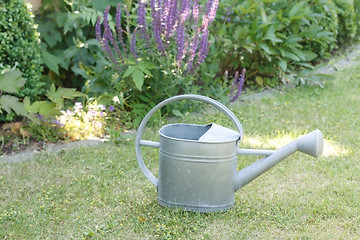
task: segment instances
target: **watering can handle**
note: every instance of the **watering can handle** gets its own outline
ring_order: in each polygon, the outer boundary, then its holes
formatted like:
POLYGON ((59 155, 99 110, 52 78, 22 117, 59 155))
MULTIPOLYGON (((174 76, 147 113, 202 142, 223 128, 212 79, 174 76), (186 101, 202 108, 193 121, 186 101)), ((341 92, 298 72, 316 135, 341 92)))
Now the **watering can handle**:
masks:
POLYGON ((141 146, 143 145, 153 147, 159 147, 160 144, 157 142, 153 142, 144 140, 140 140, 144 131, 146 125, 151 116, 158 110, 164 106, 168 104, 176 101, 185 100, 195 100, 207 103, 217 108, 227 115, 235 125, 237 129, 240 134, 240 139, 243 135, 243 129, 241 124, 235 115, 225 106, 217 101, 205 96, 190 94, 180 95, 169 98, 161 102, 148 112, 145 116, 140 124, 136 135, 135 146, 137 160, 141 170, 148 179, 157 187, 158 180, 149 170, 145 165, 141 151, 141 146))

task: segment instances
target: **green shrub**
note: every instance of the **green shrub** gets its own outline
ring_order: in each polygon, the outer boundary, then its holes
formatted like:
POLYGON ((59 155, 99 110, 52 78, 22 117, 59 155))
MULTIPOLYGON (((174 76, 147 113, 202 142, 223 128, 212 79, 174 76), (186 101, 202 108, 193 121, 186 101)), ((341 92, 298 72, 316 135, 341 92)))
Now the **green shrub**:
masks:
POLYGON ((27 96, 34 100, 43 93, 43 88, 44 84, 41 80, 41 75, 42 69, 41 65, 40 48, 38 34, 36 30, 36 25, 34 25, 32 12, 30 13, 24 0, 2 0, 0 4, 0 62, 6 67, 12 67, 17 64, 17 68, 23 73, 23 77, 27 79, 27 81, 24 88, 20 90, 18 96, 23 97, 27 96))
MULTIPOLYGON (((249 86, 274 86, 280 81, 285 82, 292 82, 298 84, 321 84, 321 80, 324 76, 315 72, 303 71, 313 69, 312 62, 321 57, 325 51, 329 51, 329 46, 334 47, 336 33, 334 27, 323 27, 325 17, 315 11, 310 1, 280 1, 276 0, 264 1, 241 1, 237 3, 230 1, 222 1, 220 7, 215 27, 212 29, 216 44, 210 50, 211 55, 216 57, 210 58, 210 62, 218 58, 223 73, 227 70, 232 73, 246 67, 247 75, 245 83, 249 86), (302 77, 298 77, 298 71, 302 71, 302 77), (310 74, 308 78, 303 75, 310 74), (314 44, 315 48, 310 44, 314 44)), ((325 0, 322 4, 328 4, 325 0)), ((318 11, 323 11, 319 7, 318 11)))
MULTIPOLYGON (((339 32, 339 27, 338 14, 339 10, 335 4, 332 0, 314 0, 310 2, 310 6, 312 10, 315 14, 319 14, 323 17, 319 17, 318 26, 322 26, 322 30, 331 33, 332 38, 337 39, 339 32)), ((314 52, 318 55, 318 60, 321 60, 323 58, 327 58, 331 57, 331 53, 335 50, 338 49, 338 45, 337 41, 320 41, 322 42, 316 41, 310 41, 304 42, 304 48, 310 50, 314 52)))
POLYGON ((339 23, 339 33, 337 39, 339 44, 342 45, 349 45, 355 38, 357 30, 356 17, 356 13, 354 7, 354 0, 334 0, 334 1, 336 5, 339 9, 338 13, 339 23))
MULTIPOLYGON (((354 0, 354 8, 356 15, 356 21, 355 23, 357 26, 360 24, 360 0, 354 0)), ((359 36, 360 36, 360 27, 358 27, 357 30, 357 31, 356 35, 359 36)))
POLYGON ((106 6, 108 1, 92 0, 93 1, 83 0, 66 1, 60 0, 43 0, 39 15, 35 18, 39 26, 40 37, 42 42, 41 47, 41 53, 46 69, 46 75, 47 81, 59 85, 81 89, 87 81, 96 82, 108 81, 110 77, 103 69, 109 64, 103 59, 101 49, 95 38, 94 27, 97 17, 106 6))

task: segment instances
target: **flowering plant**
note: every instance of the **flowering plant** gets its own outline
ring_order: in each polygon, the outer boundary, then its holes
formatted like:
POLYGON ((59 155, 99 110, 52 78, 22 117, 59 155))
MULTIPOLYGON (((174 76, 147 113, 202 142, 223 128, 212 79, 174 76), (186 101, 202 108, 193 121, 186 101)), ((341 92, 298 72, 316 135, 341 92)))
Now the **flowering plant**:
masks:
POLYGON ((104 129, 107 113, 107 111, 113 111, 113 107, 111 106, 107 109, 104 105, 98 104, 96 100, 90 100, 85 108, 81 102, 76 102, 72 110, 61 111, 62 115, 57 118, 58 123, 63 127, 66 132, 66 134, 70 139, 77 140, 85 139, 93 137, 102 137, 105 132, 105 127, 104 129))
POLYGON ((96 26, 96 36, 108 58, 114 66, 119 76, 120 82, 115 87, 121 85, 126 94, 131 96, 131 92, 135 89, 164 95, 163 97, 174 95, 180 92, 184 92, 187 85, 192 83, 191 75, 196 74, 196 70, 206 57, 210 48, 209 35, 209 27, 215 18, 219 0, 208 0, 202 6, 198 0, 184 0, 180 1, 174 0, 139 0, 136 10, 136 22, 133 22, 128 5, 117 5, 115 23, 113 28, 109 13, 110 7, 105 9, 103 18, 99 17, 96 26), (121 22, 125 12, 126 24, 121 22))

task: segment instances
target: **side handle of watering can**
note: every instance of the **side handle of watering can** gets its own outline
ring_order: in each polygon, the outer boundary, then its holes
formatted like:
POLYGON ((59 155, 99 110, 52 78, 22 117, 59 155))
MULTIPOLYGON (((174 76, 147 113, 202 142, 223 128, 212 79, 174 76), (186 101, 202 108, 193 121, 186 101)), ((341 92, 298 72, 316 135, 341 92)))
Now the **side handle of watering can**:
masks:
POLYGON ((145 165, 141 151, 141 146, 147 146, 157 148, 160 146, 160 143, 141 139, 146 125, 149 120, 153 114, 164 106, 168 104, 176 101, 185 100, 194 100, 203 102, 211 105, 221 110, 224 114, 228 116, 235 125, 242 138, 243 134, 243 129, 241 124, 235 115, 226 107, 222 104, 208 97, 203 96, 199 95, 189 94, 184 95, 180 95, 169 98, 161 102, 148 112, 140 124, 136 135, 135 144, 136 155, 139 166, 145 176, 157 187, 158 180, 149 170, 145 165))

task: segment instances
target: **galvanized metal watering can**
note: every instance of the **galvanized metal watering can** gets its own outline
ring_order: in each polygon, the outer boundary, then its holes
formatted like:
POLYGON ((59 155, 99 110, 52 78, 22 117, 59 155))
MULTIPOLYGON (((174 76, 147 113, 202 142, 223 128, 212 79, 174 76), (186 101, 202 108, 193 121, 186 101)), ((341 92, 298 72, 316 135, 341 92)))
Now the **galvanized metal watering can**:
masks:
POLYGON ((290 155, 297 151, 302 152, 314 157, 321 155, 323 148, 323 136, 319 129, 305 135, 277 150, 238 149, 237 144, 243 135, 243 128, 236 116, 222 104, 208 97, 190 94, 176 96, 163 101, 150 110, 142 121, 137 132, 135 143, 137 160, 140 167, 145 176, 157 187, 159 205, 179 208, 192 211, 209 212, 229 209, 235 203, 235 192, 290 155), (214 124, 201 125, 187 124, 172 124, 163 126, 159 131, 160 135, 160 142, 141 140, 145 126, 152 115, 162 107, 172 102, 181 100, 195 100, 210 104, 220 110, 229 117, 236 127, 236 131, 214 124), (145 165, 141 151, 141 146, 146 146, 159 148, 159 175, 158 180, 145 165), (239 155, 262 155, 267 156, 237 172, 237 157, 239 155))

